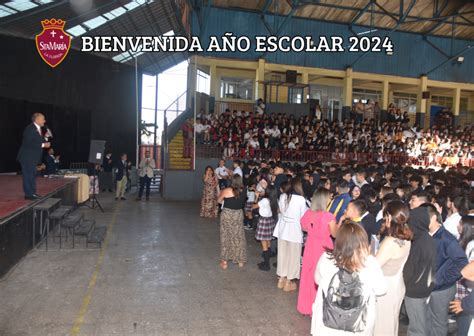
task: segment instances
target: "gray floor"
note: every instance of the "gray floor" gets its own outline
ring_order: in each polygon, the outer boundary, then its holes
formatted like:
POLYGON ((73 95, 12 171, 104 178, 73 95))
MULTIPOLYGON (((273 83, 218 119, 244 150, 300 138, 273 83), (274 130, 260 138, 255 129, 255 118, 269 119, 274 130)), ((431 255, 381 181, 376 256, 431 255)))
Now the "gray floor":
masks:
POLYGON ((108 244, 102 249, 86 250, 82 241, 78 242, 75 250, 69 249, 58 250, 53 243, 50 251, 34 251, 24 258, 13 271, 0 281, 0 335, 232 335, 308 335, 310 328, 310 319, 299 315, 296 310, 297 293, 286 293, 276 288, 275 270, 263 273, 257 269, 260 251, 251 233, 247 233, 249 262, 242 270, 232 264, 226 272, 219 269, 219 241, 218 220, 202 220, 198 215, 198 203, 163 202, 158 200, 138 203, 131 199, 117 203, 108 195, 100 198, 106 210, 103 215, 97 210, 86 210, 86 217, 96 219, 100 224, 109 226, 108 244))

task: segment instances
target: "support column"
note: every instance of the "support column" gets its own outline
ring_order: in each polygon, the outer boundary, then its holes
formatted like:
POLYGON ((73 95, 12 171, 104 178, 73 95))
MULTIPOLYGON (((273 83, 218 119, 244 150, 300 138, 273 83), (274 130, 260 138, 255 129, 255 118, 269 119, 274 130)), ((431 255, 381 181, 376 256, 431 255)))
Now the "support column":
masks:
POLYGON ((344 78, 343 79, 343 100, 342 105, 343 103, 342 112, 342 120, 349 118, 350 118, 350 114, 352 109, 352 104, 353 98, 352 100, 353 86, 353 72, 352 68, 348 67, 346 70, 346 74, 344 78))
POLYGON ((387 80, 383 80, 382 85, 382 100, 380 108, 381 108, 381 115, 379 116, 374 116, 377 118, 382 122, 388 121, 387 120, 387 114, 389 103, 389 81, 387 80))
MULTIPOLYGON (((305 87, 303 90, 302 95, 303 95, 302 99, 302 103, 307 103, 307 96, 309 93, 309 89, 305 87)), ((302 84, 308 84, 308 77, 309 77, 307 72, 303 72, 302 75, 302 84)))
POLYGON ((212 64, 210 67, 210 95, 214 97, 215 99, 219 99, 219 79, 217 73, 217 68, 216 64, 212 64))
POLYGON ((420 81, 419 88, 417 94, 417 103, 416 122, 419 126, 423 128, 425 125, 425 119, 427 107, 427 100, 422 98, 422 93, 427 90, 427 80, 428 80, 427 76, 422 76, 420 77, 420 81))
POLYGON ((196 63, 197 61, 196 56, 193 56, 190 61, 188 65, 187 74, 187 93, 186 98, 187 102, 186 106, 189 108, 193 108, 193 103, 195 95, 196 87, 196 63))
POLYGON ((453 122, 454 126, 457 126, 459 124, 460 108, 461 90, 458 86, 458 88, 453 89, 453 112, 454 118, 453 122))
POLYGON ((258 62, 258 66, 256 70, 255 85, 255 95, 254 100, 256 100, 260 98, 264 99, 264 93, 265 87, 263 83, 258 83, 264 81, 265 69, 265 59, 259 59, 258 62))

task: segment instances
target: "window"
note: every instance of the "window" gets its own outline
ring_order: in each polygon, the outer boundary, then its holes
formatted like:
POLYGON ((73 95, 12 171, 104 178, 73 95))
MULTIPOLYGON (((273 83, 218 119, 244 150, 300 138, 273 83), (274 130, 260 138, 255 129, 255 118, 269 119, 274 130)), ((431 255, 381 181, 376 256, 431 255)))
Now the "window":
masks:
POLYGON ((407 93, 398 92, 394 92, 393 97, 393 104, 396 106, 394 107, 400 109, 402 113, 407 112, 411 114, 415 114, 416 113, 417 105, 417 94, 407 93))
POLYGON ((452 97, 444 96, 432 96, 431 101, 431 105, 440 106, 452 109, 453 107, 453 99, 452 97))
POLYGON ((201 70, 197 69, 196 78, 196 91, 204 93, 210 95, 210 75, 201 70))
POLYGON ((380 102, 381 100, 381 91, 372 90, 364 89, 353 89, 353 97, 354 103, 359 102, 360 99, 365 105, 369 99, 371 102, 380 102))
POLYGON ((253 79, 244 78, 240 78, 222 77, 221 79, 221 83, 220 98, 226 98, 248 100, 253 100, 253 79))
POLYGON ((289 87, 288 90, 289 90, 288 103, 299 104, 303 103, 302 102, 303 92, 303 88, 293 88, 289 87))

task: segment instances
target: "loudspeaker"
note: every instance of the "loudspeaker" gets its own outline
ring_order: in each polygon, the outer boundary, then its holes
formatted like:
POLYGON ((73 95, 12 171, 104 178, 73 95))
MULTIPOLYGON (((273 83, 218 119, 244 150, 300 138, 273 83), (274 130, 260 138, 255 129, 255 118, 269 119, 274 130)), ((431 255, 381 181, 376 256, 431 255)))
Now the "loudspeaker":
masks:
POLYGON ((297 71, 291 70, 287 70, 286 73, 286 82, 289 83, 295 84, 297 81, 297 71))
POLYGON ((430 92, 428 91, 423 91, 422 94, 422 99, 429 99, 430 97, 430 92))
POLYGON ((88 161, 89 163, 98 164, 102 164, 106 141, 102 140, 91 140, 90 147, 89 155, 89 159, 88 161))

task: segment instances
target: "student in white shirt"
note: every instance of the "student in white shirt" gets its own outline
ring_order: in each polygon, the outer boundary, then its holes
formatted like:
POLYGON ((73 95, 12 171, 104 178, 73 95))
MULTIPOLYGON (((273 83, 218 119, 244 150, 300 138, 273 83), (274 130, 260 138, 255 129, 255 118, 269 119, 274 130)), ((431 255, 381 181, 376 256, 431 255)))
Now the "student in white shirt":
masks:
POLYGON ((255 236, 256 240, 260 241, 262 246, 262 252, 263 262, 258 264, 259 269, 265 271, 270 271, 270 265, 269 261, 271 256, 270 246, 273 238, 273 233, 278 215, 278 204, 277 193, 275 187, 271 185, 268 185, 264 193, 260 195, 261 199, 252 207, 259 210, 259 219, 255 236))
POLYGON ((250 147, 254 149, 258 149, 260 148, 260 144, 258 140, 258 137, 257 136, 253 136, 249 141, 249 143, 250 147))
POLYGON ((233 161, 233 165, 234 171, 233 169, 232 175, 240 175, 243 179, 243 172, 241 168, 241 161, 239 160, 235 160, 233 161))
POLYGON ((227 183, 229 176, 228 170, 225 166, 225 160, 221 160, 219 161, 219 165, 215 170, 215 175, 217 176, 219 184, 219 187, 221 190, 227 187, 227 183))
POLYGON ((294 178, 289 192, 281 195, 279 201, 279 206, 280 216, 273 234, 278 240, 278 249, 277 274, 279 278, 277 286, 285 291, 293 291, 297 289, 296 283, 291 280, 299 279, 300 275, 301 261, 301 254, 303 239, 303 235, 300 223, 302 217, 308 208, 304 195, 302 186, 302 182, 300 178, 294 178))
POLYGON ((452 235, 453 234, 458 240, 460 235, 458 230, 458 226, 460 222, 461 218, 461 213, 467 213, 469 206, 467 198, 460 196, 458 196, 453 199, 450 197, 448 197, 447 206, 450 211, 450 215, 446 219, 443 225, 444 225, 445 229, 449 231, 452 235))

